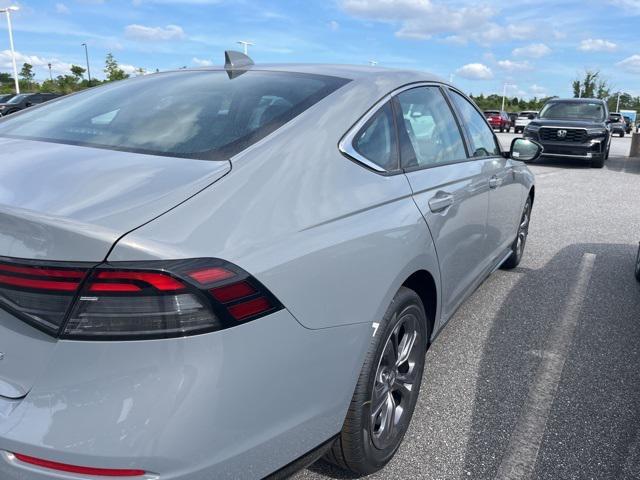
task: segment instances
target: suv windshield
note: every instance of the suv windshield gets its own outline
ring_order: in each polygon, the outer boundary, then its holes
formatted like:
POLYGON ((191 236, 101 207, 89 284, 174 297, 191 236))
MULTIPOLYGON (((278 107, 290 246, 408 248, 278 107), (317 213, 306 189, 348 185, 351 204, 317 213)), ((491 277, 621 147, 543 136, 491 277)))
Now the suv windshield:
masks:
POLYGON ((598 102, 550 102, 545 105, 539 115, 540 119, 564 119, 583 120, 604 121, 605 113, 603 104, 598 102))
POLYGON ((117 82, 79 93, 14 117, 8 117, 0 121, 0 136, 46 141, 168 156, 218 160, 227 159, 280 127, 346 83, 346 79, 324 76, 283 72, 247 71, 231 80, 226 71, 189 71, 155 74, 126 81, 117 82))

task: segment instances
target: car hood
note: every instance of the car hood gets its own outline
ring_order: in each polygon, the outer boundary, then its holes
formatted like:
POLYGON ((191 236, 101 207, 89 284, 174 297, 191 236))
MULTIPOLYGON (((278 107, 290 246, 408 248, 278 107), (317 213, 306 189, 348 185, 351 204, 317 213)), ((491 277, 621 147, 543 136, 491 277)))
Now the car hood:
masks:
POLYGON ((529 125, 534 126, 548 126, 563 127, 584 128, 605 127, 605 122, 591 121, 572 120, 568 119, 566 120, 556 119, 543 119, 537 118, 533 119, 529 125))
POLYGON ((214 182, 230 171, 230 162, 197 160, 139 154, 37 141, 9 139, 0 137, 0 255, 19 258, 73 261, 102 261, 118 238, 179 204, 214 182))

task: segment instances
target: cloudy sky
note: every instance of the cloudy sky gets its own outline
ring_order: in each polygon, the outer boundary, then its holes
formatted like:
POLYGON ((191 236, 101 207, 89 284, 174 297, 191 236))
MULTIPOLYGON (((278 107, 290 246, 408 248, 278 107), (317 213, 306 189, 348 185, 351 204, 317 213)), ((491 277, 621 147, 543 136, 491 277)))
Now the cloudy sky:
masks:
MULTIPOLYGON (((54 75, 65 72, 71 64, 85 65, 82 43, 88 43, 93 75, 101 78, 105 54, 111 51, 128 72, 138 67, 153 70, 222 63, 223 50, 237 47, 236 40, 246 40, 256 43, 249 51, 257 62, 308 62, 365 64, 374 59, 380 66, 426 70, 452 80, 470 93, 499 92, 507 83, 510 94, 522 96, 570 95, 570 81, 586 68, 600 69, 615 88, 640 95, 640 0, 487 1, 477 0, 67 0, 54 1, 33 0, 0 1, 0 6, 15 4, 21 8, 13 17, 15 41, 20 63, 27 61, 35 66, 38 78, 48 78, 47 63, 52 63, 54 75)), ((0 71, 11 71, 5 19, 0 17, 0 71)))

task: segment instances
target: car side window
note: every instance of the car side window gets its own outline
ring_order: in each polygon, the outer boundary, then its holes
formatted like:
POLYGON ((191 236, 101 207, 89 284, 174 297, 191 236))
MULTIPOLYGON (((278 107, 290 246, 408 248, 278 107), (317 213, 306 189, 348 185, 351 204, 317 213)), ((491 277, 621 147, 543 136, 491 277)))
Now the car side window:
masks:
POLYGON ((455 118, 440 89, 435 87, 419 87, 404 91, 396 96, 401 116, 398 123, 401 139, 408 142, 412 148, 403 148, 401 162, 403 168, 425 167, 454 162, 460 160, 466 160, 467 156, 462 137, 455 118))
POLYGON ((451 97, 469 133, 473 152, 473 157, 479 157, 500 155, 501 151, 494 135, 491 129, 487 124, 485 119, 469 101, 457 92, 450 90, 451 97))
POLYGON ((385 103, 367 122, 362 129, 356 136, 353 141, 353 147, 358 153, 387 171, 398 169, 398 154, 397 141, 393 116, 393 112, 390 103, 385 103))

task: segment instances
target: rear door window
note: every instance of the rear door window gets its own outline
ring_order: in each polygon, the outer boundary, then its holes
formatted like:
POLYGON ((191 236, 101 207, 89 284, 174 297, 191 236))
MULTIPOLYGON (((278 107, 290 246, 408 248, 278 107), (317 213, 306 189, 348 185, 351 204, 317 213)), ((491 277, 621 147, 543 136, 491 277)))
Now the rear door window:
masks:
POLYGON ((412 148, 402 150, 402 168, 421 168, 454 162, 461 160, 466 160, 467 156, 460 130, 453 114, 439 88, 435 87, 419 87, 402 92, 395 97, 402 117, 398 121, 401 138, 407 140, 412 148))

